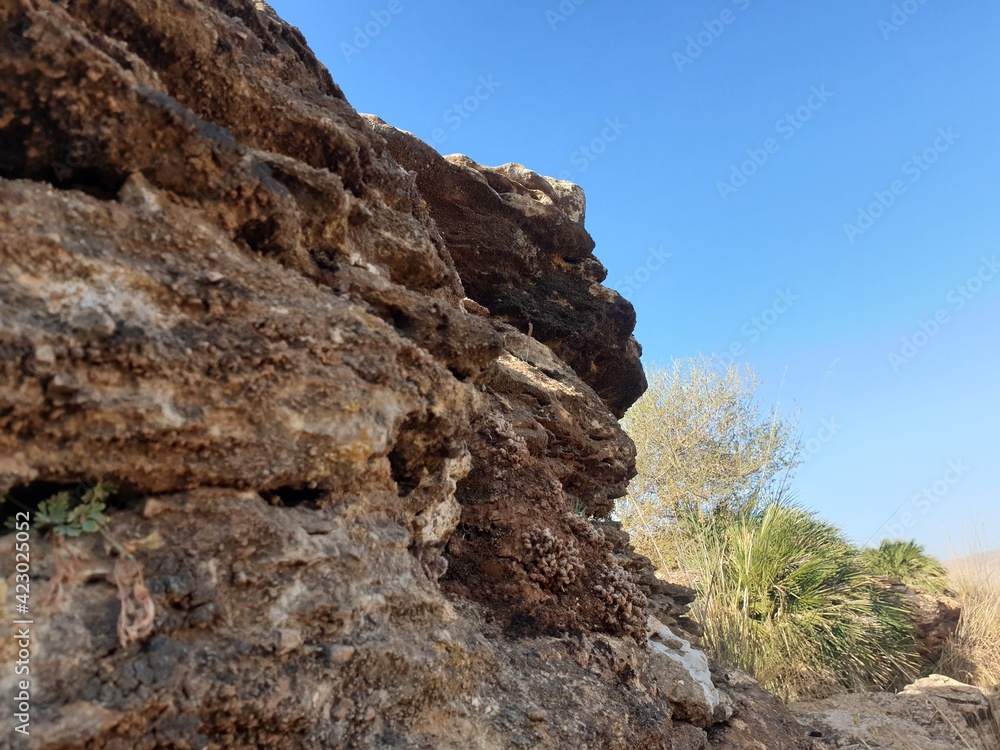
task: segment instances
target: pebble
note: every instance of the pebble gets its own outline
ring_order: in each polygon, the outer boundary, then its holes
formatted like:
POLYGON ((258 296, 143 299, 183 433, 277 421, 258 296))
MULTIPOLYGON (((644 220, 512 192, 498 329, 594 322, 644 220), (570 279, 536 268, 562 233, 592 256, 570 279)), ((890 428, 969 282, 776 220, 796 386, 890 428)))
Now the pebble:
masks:
POLYGON ((326 652, 327 657, 331 663, 338 664, 344 664, 351 660, 356 653, 356 649, 351 646, 336 644, 327 647, 326 652))
POLYGON ((298 629, 279 629, 279 638, 278 653, 281 655, 286 654, 300 647, 304 642, 302 634, 298 629))
POLYGON ((56 360, 54 349, 51 345, 45 344, 36 347, 35 356, 36 361, 43 364, 54 364, 56 360))

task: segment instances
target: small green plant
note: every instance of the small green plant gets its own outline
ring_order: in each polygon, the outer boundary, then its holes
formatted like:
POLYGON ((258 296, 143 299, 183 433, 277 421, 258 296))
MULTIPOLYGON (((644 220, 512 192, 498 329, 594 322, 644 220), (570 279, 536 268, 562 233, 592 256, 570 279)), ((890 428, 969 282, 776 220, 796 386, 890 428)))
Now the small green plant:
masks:
MULTIPOLYGON (((121 543, 107 530, 110 519, 105 513, 107 502, 119 489, 115 484, 101 481, 93 486, 72 491, 66 490, 55 493, 40 503, 33 512, 33 530, 40 535, 50 534, 56 538, 65 537, 76 537, 90 533, 99 533, 120 555, 131 556, 135 551, 155 549, 160 543, 158 535, 154 534, 137 542, 121 543)), ((0 490, 0 505, 9 501, 23 508, 10 494, 10 489, 0 490)), ((14 519, 9 519, 6 525, 11 529, 14 525, 14 519)))
MULTIPOLYGON (((141 565, 134 554, 141 550, 153 550, 163 545, 157 532, 135 541, 122 543, 107 530, 111 519, 103 512, 107 509, 107 502, 118 490, 117 486, 108 482, 100 482, 84 490, 58 492, 41 502, 33 512, 34 517, 33 530, 37 533, 51 537, 55 543, 56 567, 41 597, 42 602, 53 604, 62 597, 63 585, 75 580, 77 572, 77 554, 63 543, 64 538, 97 533, 118 553, 111 578, 119 590, 119 599, 122 605, 118 625, 119 642, 124 647, 147 636, 152 632, 155 618, 155 607, 144 581, 141 565)), ((10 495, 10 490, 0 490, 0 504, 7 501, 16 502, 10 495)))
POLYGON ((110 519, 103 511, 107 508, 106 501, 118 490, 115 485, 102 482, 87 490, 78 497, 70 491, 63 491, 55 494, 40 503, 34 517, 35 530, 42 534, 50 532, 56 535, 71 537, 79 536, 84 533, 101 533, 108 539, 106 527, 110 519))
POLYGON ((588 518, 590 514, 586 505, 578 499, 574 498, 570 504, 571 510, 578 515, 584 518, 588 518))
POLYGON ((924 548, 914 541, 894 540, 883 540, 878 548, 865 549, 861 555, 861 561, 870 574, 894 581, 898 581, 908 586, 933 593, 945 593, 948 589, 948 575, 942 564, 935 558, 927 554, 924 548))

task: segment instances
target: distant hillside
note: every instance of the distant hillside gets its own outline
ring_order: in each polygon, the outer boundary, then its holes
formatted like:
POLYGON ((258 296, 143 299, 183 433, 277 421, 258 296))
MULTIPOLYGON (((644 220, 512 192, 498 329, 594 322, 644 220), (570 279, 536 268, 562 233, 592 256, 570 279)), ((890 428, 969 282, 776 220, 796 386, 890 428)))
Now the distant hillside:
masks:
POLYGON ((945 563, 946 568, 952 573, 955 574, 971 568, 976 569, 985 569, 990 571, 996 576, 1000 577, 1000 548, 989 551, 954 559, 945 563))

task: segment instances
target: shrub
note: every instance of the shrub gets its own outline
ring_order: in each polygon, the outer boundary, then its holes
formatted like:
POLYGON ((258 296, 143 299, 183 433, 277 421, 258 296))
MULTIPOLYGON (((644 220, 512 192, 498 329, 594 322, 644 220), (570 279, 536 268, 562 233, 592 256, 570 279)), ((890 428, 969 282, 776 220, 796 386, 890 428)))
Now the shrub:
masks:
POLYGON ((794 421, 776 411, 763 409, 756 399, 759 380, 752 368, 727 367, 707 357, 674 360, 669 367, 654 366, 647 369, 648 390, 625 415, 622 424, 637 446, 637 475, 629 487, 627 496, 619 502, 616 513, 632 536, 634 547, 666 569, 677 566, 676 541, 671 536, 678 512, 708 515, 751 505, 760 493, 782 488, 796 465, 798 452, 794 421))
POLYGON ((939 561, 926 553, 923 547, 914 541, 892 540, 883 540, 878 548, 871 548, 863 550, 861 557, 863 563, 871 574, 902 583, 914 588, 933 593, 945 593, 948 589, 947 571, 939 561))
POLYGON ((753 370, 721 366, 708 358, 675 361, 671 368, 651 368, 648 391, 625 416, 622 424, 636 443, 638 474, 616 511, 637 548, 666 571, 687 573, 687 583, 699 591, 693 613, 706 626, 705 644, 719 660, 747 670, 766 687, 786 698, 826 695, 841 690, 900 688, 917 675, 921 665, 909 612, 898 595, 879 583, 860 554, 835 527, 786 500, 788 481, 797 464, 800 445, 795 436, 794 422, 774 409, 764 409, 756 399, 759 380, 753 370))
POLYGON ((840 690, 887 689, 903 685, 917 675, 920 663, 907 610, 867 573, 857 551, 836 528, 799 507, 785 502, 769 502, 762 508, 728 516, 719 513, 707 527, 692 516, 681 521, 690 576, 700 594, 694 612, 706 625, 705 643, 720 661, 745 669, 769 689, 788 699, 829 694, 840 690))

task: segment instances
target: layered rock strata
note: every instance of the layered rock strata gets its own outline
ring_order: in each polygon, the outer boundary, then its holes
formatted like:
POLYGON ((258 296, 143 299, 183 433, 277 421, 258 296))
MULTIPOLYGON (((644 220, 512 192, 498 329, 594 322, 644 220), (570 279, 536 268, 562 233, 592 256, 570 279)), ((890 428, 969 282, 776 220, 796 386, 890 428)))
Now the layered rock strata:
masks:
MULTIPOLYGON (((53 492, 107 479, 118 485, 108 531, 119 546, 158 534, 161 546, 135 552, 156 614, 149 634, 131 643, 117 632, 122 593, 113 548, 99 535, 33 541, 32 732, 27 743, 6 731, 0 746, 63 748, 603 748, 806 747, 802 732, 770 697, 709 670, 685 614, 692 592, 658 580, 608 515, 634 471, 634 448, 615 420, 644 389, 632 307, 609 289, 585 228, 582 191, 512 164, 492 170, 460 157, 443 158, 413 137, 356 113, 297 31, 255 0, 1 0, 0 10, 0 316, 0 489, 29 509, 53 492)), ((14 694, 11 643, 5 640, 0 691, 14 694)), ((0 554, 13 560, 13 537, 5 536, 0 554)))

